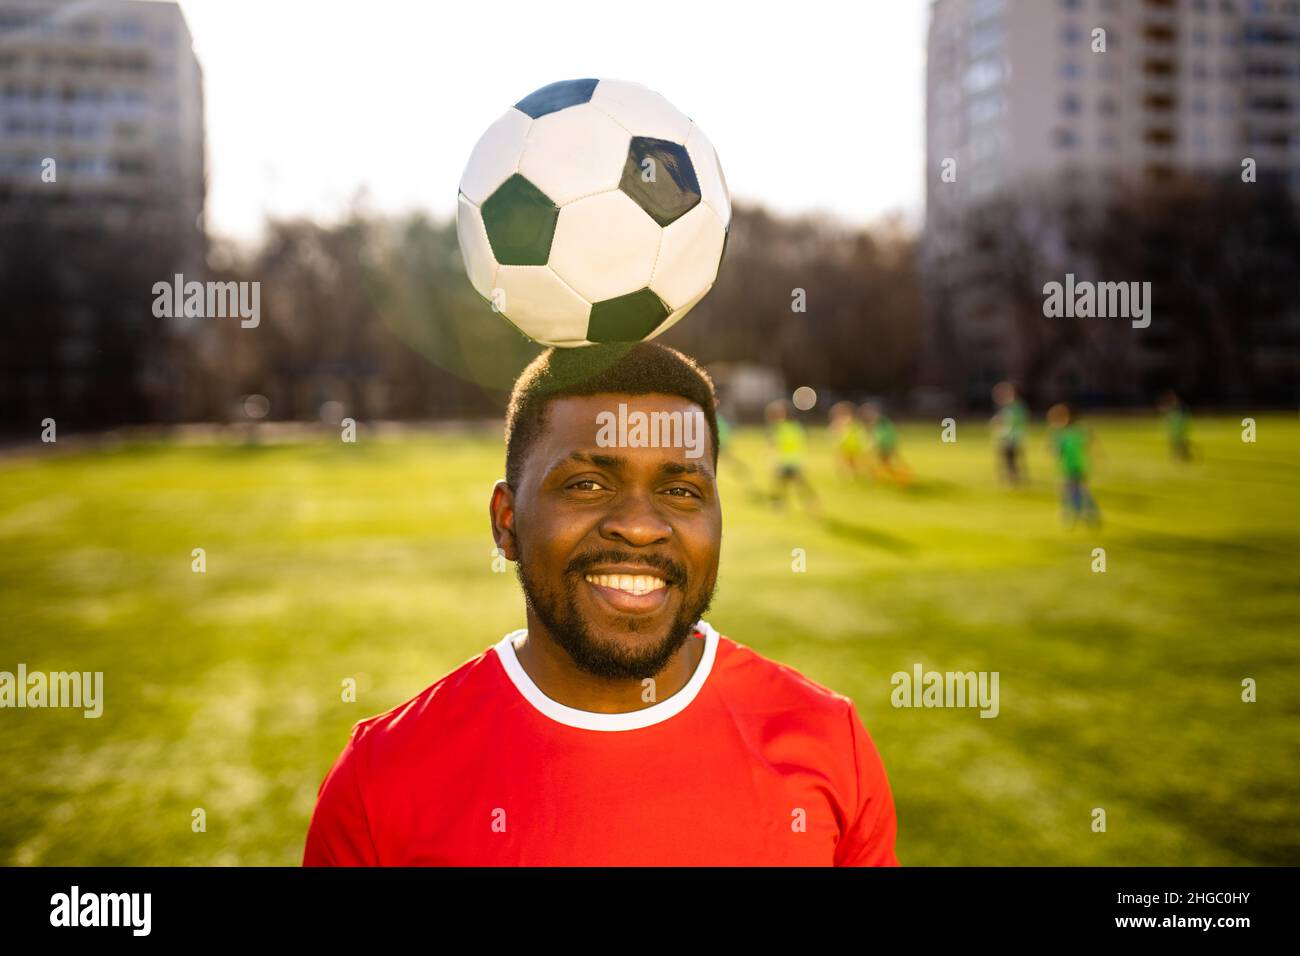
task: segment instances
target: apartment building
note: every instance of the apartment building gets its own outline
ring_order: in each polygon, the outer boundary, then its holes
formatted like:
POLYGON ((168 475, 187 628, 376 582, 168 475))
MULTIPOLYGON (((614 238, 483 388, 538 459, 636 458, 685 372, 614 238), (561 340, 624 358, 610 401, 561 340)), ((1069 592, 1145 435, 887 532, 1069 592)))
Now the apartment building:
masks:
MULTIPOLYGON (((964 401, 984 400, 994 380, 1026 375, 1022 353, 1003 304, 981 279, 991 265, 964 241, 967 219, 996 197, 1046 190, 1055 196, 1093 204, 1119 183, 1159 182, 1183 174, 1219 179, 1240 175, 1243 160, 1251 159, 1258 182, 1281 184, 1300 200, 1300 0, 933 0, 928 40, 926 147, 927 208, 923 267, 932 308, 927 331, 932 351, 960 352, 963 369, 946 387, 964 401)), ((1133 339, 1138 377, 1150 383, 1167 376, 1161 365, 1171 362, 1161 328, 1133 339)), ((1259 357, 1283 376, 1300 367, 1300 315, 1294 315, 1274 354, 1259 357)), ((1075 365, 1056 392, 1088 390, 1087 371, 1075 365)))
POLYGON ((145 351, 162 347, 163 331, 151 326, 149 285, 179 272, 200 276, 205 259, 205 160, 202 77, 187 25, 177 3, 136 0, 0 0, 0 277, 0 416, 19 423, 56 414, 84 421, 131 419, 165 390, 145 351))
POLYGON ((201 250, 205 189, 202 78, 188 29, 177 4, 131 0, 0 0, 0 220, 36 210, 47 221, 90 224, 110 230, 166 229, 201 250))

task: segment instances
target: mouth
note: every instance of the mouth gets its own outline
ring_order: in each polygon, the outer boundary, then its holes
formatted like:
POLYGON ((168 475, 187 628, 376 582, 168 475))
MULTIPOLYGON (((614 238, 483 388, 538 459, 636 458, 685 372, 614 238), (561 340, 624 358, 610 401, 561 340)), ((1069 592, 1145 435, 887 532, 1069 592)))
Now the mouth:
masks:
POLYGON ((669 590, 668 582, 658 574, 641 569, 608 569, 589 572, 583 575, 584 580, 601 601, 620 613, 651 613, 665 606, 669 590))

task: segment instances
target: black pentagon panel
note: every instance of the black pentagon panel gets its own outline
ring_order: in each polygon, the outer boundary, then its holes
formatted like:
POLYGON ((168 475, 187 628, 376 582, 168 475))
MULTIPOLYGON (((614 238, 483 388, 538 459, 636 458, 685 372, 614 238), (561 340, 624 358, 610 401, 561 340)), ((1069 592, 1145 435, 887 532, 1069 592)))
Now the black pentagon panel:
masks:
POLYGON ((666 226, 682 216, 700 202, 701 196, 697 176, 685 146, 667 140, 645 137, 632 137, 620 189, 631 198, 661 226, 666 226))
POLYGON ((494 257, 500 265, 543 265, 547 263, 558 216, 559 208, 526 178, 516 172, 482 204, 481 212, 494 257))
POLYGON ((592 78, 551 83, 533 92, 515 104, 515 108, 535 119, 568 107, 589 102, 599 80, 592 78))
POLYGON ((655 330, 668 316, 669 310, 654 292, 647 288, 633 293, 593 304, 587 331, 587 340, 597 343, 640 341, 655 330))

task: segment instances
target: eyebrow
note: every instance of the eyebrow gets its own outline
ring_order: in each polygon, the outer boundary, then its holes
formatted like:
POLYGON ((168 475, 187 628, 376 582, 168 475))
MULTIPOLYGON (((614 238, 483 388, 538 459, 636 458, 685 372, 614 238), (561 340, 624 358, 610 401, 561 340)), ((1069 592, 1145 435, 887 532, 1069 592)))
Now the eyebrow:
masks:
MULTIPOLYGON (((625 470, 629 463, 627 457, 600 453, 589 453, 574 451, 568 456, 555 462, 546 472, 549 474, 566 462, 573 461, 590 464, 613 471, 625 470)), ((700 475, 713 479, 712 472, 706 467, 696 463, 665 462, 659 466, 658 471, 667 475, 676 476, 688 474, 693 475, 700 475)))

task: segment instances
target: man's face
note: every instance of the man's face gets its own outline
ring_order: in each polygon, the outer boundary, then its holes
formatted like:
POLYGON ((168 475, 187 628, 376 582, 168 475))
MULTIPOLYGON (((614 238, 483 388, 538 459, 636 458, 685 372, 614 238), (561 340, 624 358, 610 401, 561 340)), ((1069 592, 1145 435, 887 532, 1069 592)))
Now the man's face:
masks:
POLYGON ((721 517, 709 442, 702 456, 689 458, 683 447, 633 447, 598 444, 602 412, 618 416, 620 403, 625 403, 629 422, 636 413, 675 412, 704 421, 700 407, 677 395, 604 395, 559 398, 547 405, 544 429, 527 452, 519 487, 512 491, 500 483, 493 500, 494 531, 505 555, 515 561, 528 605, 533 614, 582 669, 602 677, 644 679, 658 674, 681 646, 710 603, 715 586, 720 549, 721 517))

